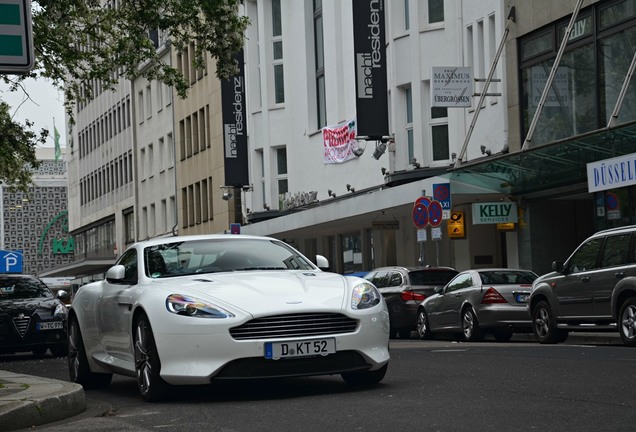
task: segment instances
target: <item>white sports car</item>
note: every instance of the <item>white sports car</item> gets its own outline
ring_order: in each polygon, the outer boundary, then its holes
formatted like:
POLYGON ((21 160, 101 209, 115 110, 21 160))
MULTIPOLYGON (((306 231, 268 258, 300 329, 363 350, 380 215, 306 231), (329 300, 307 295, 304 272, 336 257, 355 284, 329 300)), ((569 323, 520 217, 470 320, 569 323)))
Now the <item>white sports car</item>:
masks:
POLYGON ((68 312, 70 380, 89 388, 109 385, 114 372, 136 378, 140 393, 146 401, 160 400, 168 395, 170 385, 205 384, 217 379, 265 378, 339 374, 349 384, 376 384, 384 378, 389 362, 389 318, 386 304, 375 286, 363 279, 321 271, 329 265, 324 257, 316 256, 317 265, 284 242, 272 238, 241 235, 204 235, 165 238, 139 242, 129 247, 107 272, 105 280, 85 285, 79 289, 68 312))

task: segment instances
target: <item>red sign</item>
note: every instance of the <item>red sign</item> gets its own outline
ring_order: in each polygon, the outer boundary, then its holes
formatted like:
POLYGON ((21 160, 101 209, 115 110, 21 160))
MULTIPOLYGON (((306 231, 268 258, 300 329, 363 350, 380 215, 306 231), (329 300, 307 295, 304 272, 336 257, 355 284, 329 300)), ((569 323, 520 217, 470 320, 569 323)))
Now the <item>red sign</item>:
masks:
POLYGON ((442 206, 440 202, 436 201, 432 201, 428 206, 429 222, 432 227, 437 227, 441 225, 442 219, 442 206))
POLYGON ((419 203, 414 205, 412 212, 412 217, 414 225, 419 229, 423 228, 427 226, 429 222, 429 216, 427 207, 422 204, 423 203, 419 203))

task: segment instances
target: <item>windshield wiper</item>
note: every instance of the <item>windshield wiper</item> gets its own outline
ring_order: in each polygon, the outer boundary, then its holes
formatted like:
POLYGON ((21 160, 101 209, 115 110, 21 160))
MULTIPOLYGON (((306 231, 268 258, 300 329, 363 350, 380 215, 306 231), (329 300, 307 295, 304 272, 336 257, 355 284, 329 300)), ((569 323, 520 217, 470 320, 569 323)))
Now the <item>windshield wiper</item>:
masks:
POLYGON ((257 266, 255 267, 249 267, 237 269, 236 270, 283 270, 287 270, 289 269, 285 267, 265 266, 257 266))

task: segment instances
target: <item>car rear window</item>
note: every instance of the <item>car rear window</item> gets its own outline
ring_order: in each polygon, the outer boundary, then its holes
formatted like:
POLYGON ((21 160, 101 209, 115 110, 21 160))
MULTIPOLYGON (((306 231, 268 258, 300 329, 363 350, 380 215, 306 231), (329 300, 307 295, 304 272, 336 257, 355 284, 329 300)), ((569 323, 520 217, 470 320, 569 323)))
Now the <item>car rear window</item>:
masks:
POLYGON ((483 284, 495 285, 518 284, 531 284, 538 276, 532 272, 528 271, 480 271, 479 273, 483 284))
POLYGON ((409 276, 411 285, 444 285, 452 279, 459 272, 451 270, 417 270, 409 272, 409 276))

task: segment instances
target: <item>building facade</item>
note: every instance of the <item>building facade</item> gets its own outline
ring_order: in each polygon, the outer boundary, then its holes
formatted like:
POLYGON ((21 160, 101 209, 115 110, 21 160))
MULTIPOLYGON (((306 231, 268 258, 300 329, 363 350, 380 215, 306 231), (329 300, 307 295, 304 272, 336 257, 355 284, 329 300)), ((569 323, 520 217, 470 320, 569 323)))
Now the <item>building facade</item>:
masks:
POLYGON ((21 254, 22 269, 13 268, 9 262, 0 262, 2 272, 19 272, 36 276, 50 269, 65 266, 74 260, 74 238, 69 234, 67 203, 67 166, 62 157, 57 159, 53 148, 36 148, 36 156, 41 165, 32 172, 33 183, 26 192, 9 190, 6 186, 0 184, 0 249, 9 252, 14 251, 21 254))

